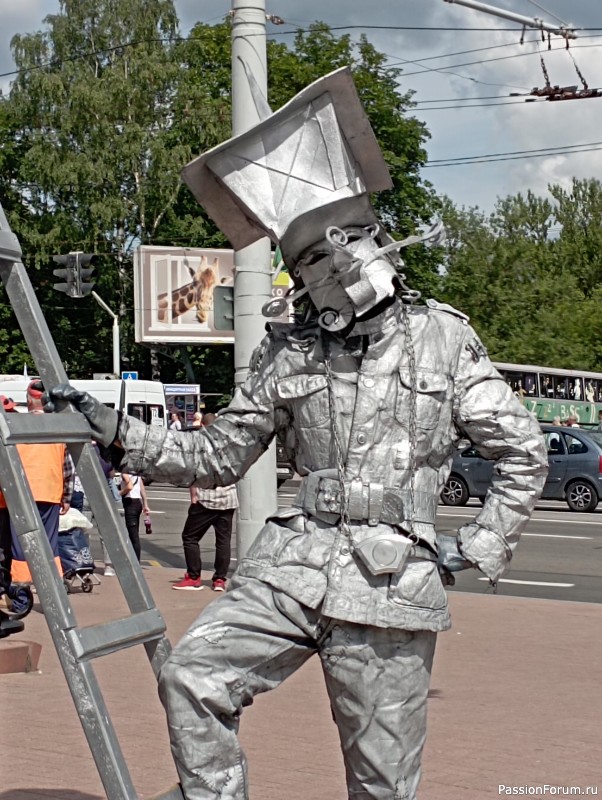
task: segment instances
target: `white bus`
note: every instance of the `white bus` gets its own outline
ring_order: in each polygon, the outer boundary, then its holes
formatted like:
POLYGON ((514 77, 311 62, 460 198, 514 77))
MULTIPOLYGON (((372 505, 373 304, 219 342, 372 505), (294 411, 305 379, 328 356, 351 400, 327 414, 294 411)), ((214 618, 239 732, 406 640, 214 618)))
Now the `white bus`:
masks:
MULTIPOLYGON (((87 392, 104 404, 140 419, 150 425, 167 427, 167 413, 164 388, 162 383, 156 381, 107 379, 105 380, 71 380, 72 385, 87 392)), ((16 403, 18 411, 27 411, 26 390, 33 377, 13 375, 0 375, 0 394, 10 398, 16 403)))

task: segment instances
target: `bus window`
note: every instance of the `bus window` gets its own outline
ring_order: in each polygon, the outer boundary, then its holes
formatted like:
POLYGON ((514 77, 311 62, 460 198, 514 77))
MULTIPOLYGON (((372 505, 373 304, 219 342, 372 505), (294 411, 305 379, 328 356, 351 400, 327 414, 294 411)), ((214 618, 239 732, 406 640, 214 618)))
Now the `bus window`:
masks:
POLYGON ((537 377, 535 373, 524 373, 524 382, 523 384, 526 395, 532 397, 537 396, 537 377))
POLYGON ((585 400, 591 403, 595 402, 598 381, 594 381, 591 379, 587 379, 585 386, 585 400))
POLYGON ((553 377, 549 375, 542 374, 540 377, 540 396, 550 398, 554 397, 554 392, 553 377))
POLYGON ((567 384, 567 378, 558 376, 554 376, 554 397, 558 399, 568 399, 567 384))
POLYGON ((523 386, 525 385, 523 381, 524 377, 522 372, 514 371, 505 371, 503 374, 505 380, 509 385, 513 392, 518 395, 520 394, 524 394, 523 386))
POLYGON ((569 379, 569 398, 578 401, 583 399, 583 382, 581 377, 577 377, 575 378, 569 379))

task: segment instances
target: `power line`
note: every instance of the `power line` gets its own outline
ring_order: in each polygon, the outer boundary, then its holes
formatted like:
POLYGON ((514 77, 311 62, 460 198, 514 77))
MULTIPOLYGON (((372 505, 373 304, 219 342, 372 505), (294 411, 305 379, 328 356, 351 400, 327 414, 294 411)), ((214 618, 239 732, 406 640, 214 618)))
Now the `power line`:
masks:
MULTIPOLYGON (((500 56, 490 59, 485 59, 457 64, 449 65, 449 68, 445 67, 441 67, 438 71, 443 71, 460 68, 464 67, 491 63, 503 60, 528 56, 535 56, 539 57, 537 53, 531 52, 519 53, 506 56, 500 56)), ((402 74, 404 78, 412 76, 424 74, 431 70, 427 69, 415 72, 406 72, 402 74)), ((584 45, 571 45, 571 49, 580 48, 585 48, 598 47, 602 46, 600 43, 584 45)), ((565 46, 560 47, 551 48, 551 52, 560 51, 565 51, 565 46)))
POLYGON ((467 102, 489 100, 502 100, 506 98, 506 95, 496 95, 492 96, 481 96, 458 98, 443 98, 428 100, 413 100, 414 106, 423 105, 427 103, 450 102, 467 102))
MULTIPOLYGON (((503 44, 495 45, 488 47, 481 47, 434 56, 430 56, 417 59, 411 63, 420 63, 427 61, 438 60, 446 58, 450 58, 462 55, 486 51, 488 52, 497 49, 519 46, 521 45, 514 41, 512 42, 507 42, 503 44)), ((525 44, 530 44, 537 43, 539 39, 533 39, 529 40, 525 40, 525 44)), ((398 58, 398 56, 394 56, 390 54, 385 54, 392 58, 398 58)), ((398 63, 405 63, 407 59, 403 59, 398 63)), ((587 39, 592 37, 583 37, 587 39)), ((392 64, 388 66, 396 66, 392 64)))
POLYGON ((437 163, 455 161, 463 161, 475 158, 485 158, 534 153, 539 152, 543 153, 558 149, 566 150, 574 148, 587 148, 591 147, 602 146, 602 141, 598 142, 569 145, 564 145, 546 148, 537 148, 529 150, 511 151, 499 153, 485 154, 473 156, 465 156, 433 160, 428 163, 432 164, 437 163))
POLYGON ((423 168, 437 168, 444 167, 463 166, 481 163, 493 163, 503 161, 520 160, 532 158, 550 157, 558 155, 569 155, 592 152, 602 150, 602 141, 591 145, 567 145, 556 148, 540 148, 535 150, 517 151, 507 153, 493 154, 481 156, 474 156, 460 157, 456 159, 447 159, 435 160, 424 165, 423 168), (584 149, 572 149, 580 147, 584 149))
MULTIPOLYGON (((365 30, 381 30, 394 31, 399 30, 406 31, 460 32, 495 32, 522 33, 523 27, 503 28, 493 26, 489 27, 462 27, 440 26, 414 26, 374 25, 364 24, 362 25, 352 25, 328 26, 329 30, 352 30, 356 29, 365 30)), ((275 36, 301 32, 310 32, 300 28, 287 31, 276 31, 269 34, 275 36)), ((575 28, 576 31, 583 32, 602 31, 602 28, 596 27, 584 27, 582 28, 575 28)))
POLYGON ((534 97, 533 99, 527 98, 521 101, 510 100, 496 103, 476 103, 472 105, 451 105, 427 107, 416 109, 420 114, 436 110, 461 110, 481 108, 486 108, 509 105, 518 105, 522 106, 527 105, 531 105, 543 102, 548 102, 543 99, 538 99, 534 97))
MULTIPOLYGON (((112 47, 101 48, 61 59, 54 59, 46 63, 2 73, 0 73, 0 79, 31 71, 59 66, 64 63, 71 62, 101 54, 106 54, 123 48, 155 43, 171 43, 201 41, 201 37, 189 36, 165 36, 120 43, 112 47)), ((513 32, 522 31, 522 28, 504 28, 492 27, 486 28, 409 26, 349 25, 347 26, 328 26, 328 31, 361 30, 418 31, 453 32, 513 32)), ((298 28, 288 31, 270 31, 270 37, 302 33, 313 33, 315 28, 298 28)), ((485 61, 469 62, 468 64, 450 65, 449 69, 492 61, 498 59, 490 59, 485 61)), ((579 31, 588 32, 602 31, 602 28, 583 28, 579 31)), ((448 56, 436 56, 417 60, 419 62, 448 56)), ((406 73, 406 77, 424 72, 430 70, 422 70, 414 73, 406 73)), ((497 45, 491 48, 480 48, 476 49, 493 49, 504 45, 497 45)), ((418 63, 409 59, 404 59, 404 62, 418 63)), ((400 58, 390 54, 389 57, 400 58)), ((461 51, 459 54, 472 51, 461 51)))

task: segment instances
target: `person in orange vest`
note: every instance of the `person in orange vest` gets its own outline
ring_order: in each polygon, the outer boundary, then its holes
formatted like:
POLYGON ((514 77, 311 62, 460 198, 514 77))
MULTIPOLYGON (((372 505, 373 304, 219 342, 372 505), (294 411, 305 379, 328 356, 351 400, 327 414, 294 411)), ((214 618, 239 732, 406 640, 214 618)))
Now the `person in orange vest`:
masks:
POLYGON ((0 400, 2 404, 4 411, 7 413, 11 412, 16 413, 16 404, 13 399, 0 394, 0 400))
MULTIPOLYGON (((32 494, 37 506, 49 540, 57 569, 62 576, 58 545, 59 516, 68 511, 73 490, 74 466, 65 444, 61 443, 19 444, 17 447, 32 494)), ((0 548, 4 553, 3 567, 10 572, 12 583, 32 583, 32 578, 21 545, 12 525, 4 496, 0 491, 0 548)), ((35 414, 44 413, 42 399, 44 388, 41 380, 35 379, 28 386, 26 395, 28 412, 35 414)))

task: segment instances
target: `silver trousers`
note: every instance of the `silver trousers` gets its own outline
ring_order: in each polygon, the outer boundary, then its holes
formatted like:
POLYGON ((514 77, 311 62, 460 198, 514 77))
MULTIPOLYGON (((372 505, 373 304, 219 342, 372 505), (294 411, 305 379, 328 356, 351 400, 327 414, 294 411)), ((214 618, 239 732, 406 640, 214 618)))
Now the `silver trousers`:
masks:
POLYGON ((425 738, 427 694, 437 634, 429 631, 413 632, 360 625, 329 619, 257 579, 234 577, 230 591, 203 611, 165 662, 159 677, 159 693, 167 712, 171 747, 186 800, 248 800, 246 760, 237 738, 240 715, 256 694, 275 688, 317 652, 321 660, 333 715, 339 730, 350 800, 414 800, 420 776, 420 759, 425 738))

